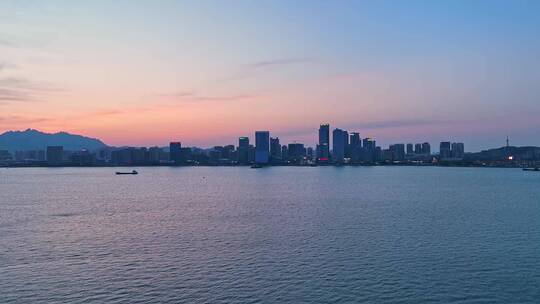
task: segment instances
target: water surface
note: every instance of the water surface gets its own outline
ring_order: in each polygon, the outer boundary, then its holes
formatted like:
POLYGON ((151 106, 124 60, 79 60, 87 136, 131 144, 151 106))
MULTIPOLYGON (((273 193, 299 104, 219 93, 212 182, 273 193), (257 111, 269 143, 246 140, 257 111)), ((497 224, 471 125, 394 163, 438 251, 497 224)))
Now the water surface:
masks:
POLYGON ((255 170, 237 167, 198 167, 194 168, 138 168, 138 176, 116 176, 112 168, 38 168, 0 169, 0 303, 433 303, 539 303, 540 296, 540 174, 510 169, 412 167, 276 167, 255 170))

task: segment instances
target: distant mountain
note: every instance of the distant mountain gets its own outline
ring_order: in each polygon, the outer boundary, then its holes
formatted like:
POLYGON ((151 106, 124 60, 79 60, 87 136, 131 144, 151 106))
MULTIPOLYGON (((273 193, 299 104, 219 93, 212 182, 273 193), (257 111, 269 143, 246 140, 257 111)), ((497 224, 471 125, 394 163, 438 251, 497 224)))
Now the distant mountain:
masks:
POLYGON ((28 129, 24 131, 9 131, 0 135, 0 150, 8 150, 12 152, 20 150, 45 150, 47 146, 63 146, 65 150, 69 150, 74 151, 83 149, 94 150, 108 146, 98 139, 86 137, 79 135, 75 135, 64 132, 60 132, 52 134, 42 132, 32 129, 28 129))

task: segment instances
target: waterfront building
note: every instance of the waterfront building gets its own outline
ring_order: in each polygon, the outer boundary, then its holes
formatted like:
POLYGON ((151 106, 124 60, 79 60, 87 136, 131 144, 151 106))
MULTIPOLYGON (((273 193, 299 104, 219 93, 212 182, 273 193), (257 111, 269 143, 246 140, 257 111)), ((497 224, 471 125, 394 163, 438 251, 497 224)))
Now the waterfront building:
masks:
POLYGON ((452 143, 451 148, 451 152, 452 158, 457 159, 463 159, 465 154, 464 151, 464 144, 462 143, 452 143))
POLYGON ((287 160, 289 157, 288 149, 287 145, 283 145, 281 149, 282 158, 283 160, 287 160))
POLYGON ((426 142, 422 144, 421 154, 427 155, 431 155, 431 148, 429 143, 427 142, 426 142))
POLYGON ((238 149, 237 147, 238 155, 238 163, 244 165, 249 163, 249 138, 247 137, 239 137, 238 142, 238 149))
POLYGON ((169 147, 169 155, 170 161, 176 163, 174 164, 179 164, 182 162, 181 151, 182 145, 181 147, 181 142, 170 142, 169 147))
POLYGON ((290 143, 292 144, 288 144, 288 156, 287 160, 292 163, 298 164, 302 161, 306 154, 306 150, 304 146, 304 144, 296 143, 290 143))
POLYGON ((409 155, 413 155, 414 153, 413 145, 412 143, 408 143, 406 147, 406 154, 409 155))
POLYGON ((332 153, 332 158, 333 162, 338 163, 344 163, 346 145, 345 138, 346 137, 348 137, 346 131, 337 128, 333 130, 332 134, 333 138, 332 153))
POLYGON ((317 150, 317 157, 319 162, 328 162, 330 158, 330 129, 329 124, 321 124, 319 130, 319 142, 317 150))
POLYGON ((405 145, 403 144, 394 144, 389 147, 389 149, 392 155, 392 160, 395 161, 403 161, 405 158, 405 145))
POLYGON ((265 164, 269 163, 269 155, 270 151, 269 142, 270 135, 269 131, 256 131, 255 134, 255 163, 261 164, 265 164))
POLYGON ((414 154, 418 155, 423 154, 422 144, 418 143, 416 145, 415 143, 414 150, 414 154))
POLYGON ((280 142, 278 137, 274 138, 270 137, 270 156, 272 163, 277 163, 281 162, 282 158, 281 147, 280 142))
POLYGON ((155 164, 160 163, 160 162, 162 158, 162 153, 163 153, 162 149, 156 146, 154 147, 150 147, 148 150, 148 161, 153 164, 155 164))
POLYGON ((51 165, 59 165, 63 163, 64 152, 63 147, 64 146, 48 146, 46 152, 46 159, 48 164, 51 165))
POLYGON ((442 159, 446 159, 451 158, 451 143, 449 142, 441 142, 440 145, 440 158, 442 159))

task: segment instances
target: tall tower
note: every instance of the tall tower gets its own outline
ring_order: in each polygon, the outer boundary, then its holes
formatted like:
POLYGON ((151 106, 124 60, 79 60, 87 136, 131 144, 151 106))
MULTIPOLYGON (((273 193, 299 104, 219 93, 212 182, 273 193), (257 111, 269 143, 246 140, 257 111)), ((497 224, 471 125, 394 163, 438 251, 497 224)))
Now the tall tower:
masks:
POLYGON ((319 142, 317 154, 318 161, 323 162, 325 162, 329 161, 330 151, 330 139, 329 124, 321 124, 319 130, 319 142))
POLYGON ((270 135, 269 131, 256 131, 255 134, 256 147, 255 148, 255 162, 259 164, 266 164, 269 162, 270 144, 270 135))
POLYGON ((346 135, 346 131, 340 129, 336 129, 334 130, 333 131, 333 148, 332 153, 333 161, 337 163, 343 163, 345 155, 346 144, 345 139, 347 138, 348 141, 348 136, 346 135))

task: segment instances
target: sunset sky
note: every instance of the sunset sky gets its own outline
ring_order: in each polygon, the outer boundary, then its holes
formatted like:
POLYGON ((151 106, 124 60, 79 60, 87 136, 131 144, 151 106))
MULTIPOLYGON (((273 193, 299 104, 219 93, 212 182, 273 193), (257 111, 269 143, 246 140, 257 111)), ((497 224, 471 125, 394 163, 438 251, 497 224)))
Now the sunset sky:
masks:
POLYGON ((463 141, 469 151, 504 145, 507 134, 514 145, 540 145, 540 1, 149 1, 0 1, 0 132, 33 128, 48 132, 65 131, 99 138, 111 145, 163 145, 178 139, 185 145, 209 146, 236 143, 238 136, 253 136, 254 130, 269 130, 285 142, 297 141, 312 145, 316 142, 318 125, 327 122, 332 126, 360 132, 362 137, 373 137, 381 144, 431 141, 434 145, 443 140, 463 141))

